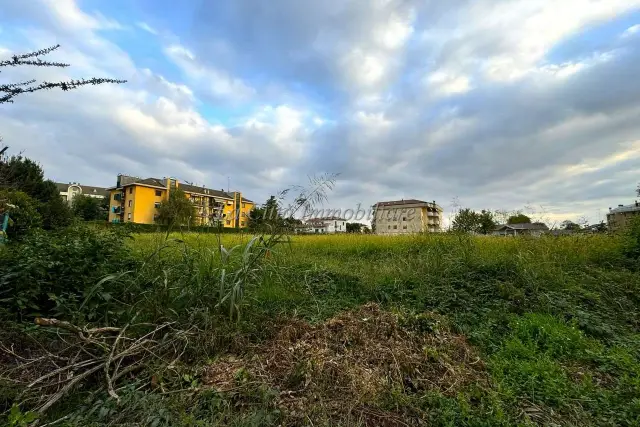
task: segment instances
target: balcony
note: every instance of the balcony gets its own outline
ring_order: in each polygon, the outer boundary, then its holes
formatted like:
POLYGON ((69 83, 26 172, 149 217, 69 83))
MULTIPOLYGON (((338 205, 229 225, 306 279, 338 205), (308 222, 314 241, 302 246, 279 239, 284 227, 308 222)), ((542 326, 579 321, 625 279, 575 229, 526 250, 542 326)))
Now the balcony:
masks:
POLYGON ((119 206, 114 206, 111 208, 112 212, 113 213, 117 214, 121 213, 121 207, 119 206))
POLYGON ((122 194, 120 193, 116 193, 113 198, 116 201, 121 201, 122 199, 122 194))

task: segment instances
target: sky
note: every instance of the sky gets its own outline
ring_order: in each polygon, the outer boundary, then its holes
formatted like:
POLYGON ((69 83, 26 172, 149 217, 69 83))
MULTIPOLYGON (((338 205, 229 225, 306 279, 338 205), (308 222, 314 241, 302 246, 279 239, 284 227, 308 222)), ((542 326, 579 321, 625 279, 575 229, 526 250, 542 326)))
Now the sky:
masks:
POLYGON ((523 210, 550 224, 585 217, 592 222, 604 219, 609 207, 634 202, 640 161, 640 0, 451 0, 268 0, 169 1, 165 0, 0 0, 0 59, 58 44, 62 47, 45 58, 72 64, 67 69, 22 67, 1 70, 0 82, 96 77, 127 79, 127 84, 88 86, 69 92, 43 91, 18 97, 13 104, 0 104, 0 132, 4 144, 41 164, 48 179, 98 186, 115 186, 117 173, 146 177, 174 177, 208 187, 241 191, 245 197, 260 202, 290 186, 307 185, 310 176, 338 174, 324 208, 353 209, 386 200, 408 199, 435 200, 449 217, 457 208, 523 210))

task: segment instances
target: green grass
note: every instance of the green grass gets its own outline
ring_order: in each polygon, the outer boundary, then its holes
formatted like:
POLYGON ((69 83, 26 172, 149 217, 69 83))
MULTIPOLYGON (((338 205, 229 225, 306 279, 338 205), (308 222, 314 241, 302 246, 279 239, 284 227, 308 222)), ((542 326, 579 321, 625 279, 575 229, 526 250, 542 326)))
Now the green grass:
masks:
MULTIPOLYGON (((435 425, 480 425, 555 422, 562 425, 638 425, 640 421, 640 385, 639 338, 640 278, 634 264, 622 256, 622 240, 611 236, 581 236, 561 238, 520 239, 442 235, 393 237, 356 235, 336 236, 296 236, 290 246, 281 246, 272 262, 279 267, 263 284, 251 290, 246 321, 274 316, 301 316, 312 322, 319 322, 339 312, 374 300, 388 308, 416 313, 435 312, 443 315, 481 351, 492 379, 492 387, 474 396, 470 389, 455 398, 430 395, 417 400, 399 396, 394 404, 423 407, 435 425)), ((176 235, 196 247, 216 246, 214 236, 176 235)), ((141 251, 153 246, 153 235, 136 236, 133 246, 141 251)), ((246 242, 248 236, 226 235, 221 237, 225 247, 246 242)))
MULTIPOLYGON (((260 279, 246 286, 241 304, 241 319, 230 321, 213 310, 221 263, 216 235, 172 234, 169 246, 161 234, 137 234, 126 245, 141 260, 165 246, 136 283, 141 289, 136 308, 145 307, 151 319, 169 319, 198 325, 204 335, 188 350, 188 363, 180 368, 198 378, 200 369, 228 354, 241 355, 246 348, 270 341, 284 318, 320 323, 342 312, 373 302, 406 318, 421 319, 424 313, 441 316, 456 334, 463 335, 478 352, 489 379, 486 384, 466 385, 448 393, 435 391, 410 393, 391 388, 373 404, 378 410, 401 414, 415 424, 422 420, 431 425, 547 425, 640 426, 640 278, 637 262, 626 256, 624 239, 606 235, 532 239, 431 235, 393 237, 365 235, 293 236, 291 243, 281 245, 266 259, 260 279)), ((288 419, 277 404, 277 391, 264 385, 238 387, 240 391, 229 394, 204 391, 160 395, 151 391, 131 391, 125 408, 119 406, 120 420, 155 425, 275 425, 288 419)), ((114 403, 100 395, 84 395, 85 400, 61 406, 59 415, 75 404, 81 407, 71 425, 99 425, 115 411, 114 403)), ((226 249, 247 244, 252 236, 244 234, 226 234, 219 237, 226 249)), ((241 264, 240 247, 225 268, 232 269, 241 264)), ((316 419, 332 424, 328 414, 315 414, 316 419)), ((424 352, 438 359, 439 348, 424 352)), ((429 334, 429 321, 424 328, 429 334)))

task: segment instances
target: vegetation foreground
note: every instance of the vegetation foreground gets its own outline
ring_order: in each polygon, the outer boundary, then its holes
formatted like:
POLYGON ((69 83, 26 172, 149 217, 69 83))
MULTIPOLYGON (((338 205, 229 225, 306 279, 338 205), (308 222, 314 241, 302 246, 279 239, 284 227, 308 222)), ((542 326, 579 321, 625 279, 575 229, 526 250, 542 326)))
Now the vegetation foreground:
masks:
POLYGON ((366 235, 294 236, 290 243, 268 244, 249 235, 143 234, 128 236, 119 228, 105 230, 78 225, 58 232, 36 233, 20 244, 0 250, 0 298, 2 302, 0 409, 9 425, 46 425, 215 425, 542 425, 640 425, 640 279, 634 235, 610 236, 603 235, 537 239, 481 237, 448 234, 393 237, 366 235))

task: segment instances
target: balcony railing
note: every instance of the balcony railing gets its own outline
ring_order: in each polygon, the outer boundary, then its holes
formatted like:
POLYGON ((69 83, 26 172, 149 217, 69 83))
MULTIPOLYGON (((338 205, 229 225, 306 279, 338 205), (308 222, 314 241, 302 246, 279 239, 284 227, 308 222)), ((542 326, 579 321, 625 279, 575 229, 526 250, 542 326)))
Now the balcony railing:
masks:
POLYGON ((115 213, 121 213, 121 207, 119 206, 115 206, 113 207, 112 208, 112 212, 115 213))

